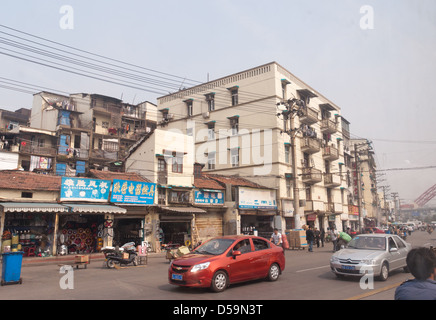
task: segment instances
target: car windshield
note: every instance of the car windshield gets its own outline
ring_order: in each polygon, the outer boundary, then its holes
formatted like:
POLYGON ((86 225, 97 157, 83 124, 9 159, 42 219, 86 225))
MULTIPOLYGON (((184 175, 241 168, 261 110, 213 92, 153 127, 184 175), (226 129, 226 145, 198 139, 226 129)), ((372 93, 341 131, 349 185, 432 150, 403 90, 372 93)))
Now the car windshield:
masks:
POLYGON ((385 250, 386 248, 386 243, 385 238, 381 237, 361 236, 357 236, 349 242, 348 247, 349 248, 357 249, 372 250, 385 250))
POLYGON ((193 253, 200 254, 205 254, 218 255, 223 253, 233 244, 235 240, 231 239, 212 239, 202 245, 193 251, 193 253))

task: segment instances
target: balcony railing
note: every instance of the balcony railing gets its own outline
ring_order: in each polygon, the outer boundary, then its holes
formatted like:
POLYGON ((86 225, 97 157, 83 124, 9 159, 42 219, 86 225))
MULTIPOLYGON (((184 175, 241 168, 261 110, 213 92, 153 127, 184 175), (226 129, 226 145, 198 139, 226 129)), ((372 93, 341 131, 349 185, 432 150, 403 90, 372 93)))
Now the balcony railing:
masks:
POLYGON ((329 119, 323 119, 321 122, 321 132, 324 133, 328 133, 332 134, 337 132, 337 123, 329 119))
POLYGON ((56 148, 50 147, 46 147, 40 146, 36 143, 26 143, 25 145, 21 144, 19 152, 21 153, 25 153, 38 155, 43 156, 56 156, 56 148))
POLYGON ((303 170, 302 179, 303 183, 312 184, 317 183, 322 181, 322 171, 314 168, 303 168, 303 170))
POLYGON ((319 152, 321 149, 321 144, 319 140, 314 138, 307 137, 303 137, 301 141, 301 146, 300 144, 301 151, 306 153, 311 154, 319 152))
POLYGON ((315 110, 309 107, 305 107, 307 108, 302 108, 302 113, 300 116, 300 122, 308 125, 316 123, 318 120, 318 112, 315 110))
POLYGON ((333 146, 325 146, 323 149, 323 159, 326 160, 330 160, 330 161, 339 159, 339 150, 333 146))
POLYGON ((336 187, 341 185, 341 176, 336 174, 329 173, 325 173, 324 176, 324 185, 327 187, 336 187))
POLYGON ((306 200, 306 204, 304 207, 304 211, 307 212, 323 211, 324 209, 323 202, 319 201, 310 200, 306 200))
POLYGON ((167 172, 158 172, 157 175, 157 183, 163 185, 167 184, 168 183, 167 180, 168 182, 167 176, 167 172))

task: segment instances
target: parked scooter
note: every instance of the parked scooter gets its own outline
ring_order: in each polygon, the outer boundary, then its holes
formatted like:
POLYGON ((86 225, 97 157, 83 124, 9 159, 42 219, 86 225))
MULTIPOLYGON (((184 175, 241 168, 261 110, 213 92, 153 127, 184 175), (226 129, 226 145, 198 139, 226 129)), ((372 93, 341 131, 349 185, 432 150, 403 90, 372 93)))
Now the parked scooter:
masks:
POLYGON ((108 268, 116 268, 122 265, 127 265, 132 263, 134 266, 138 266, 138 255, 136 251, 135 242, 130 242, 125 244, 117 250, 117 247, 113 250, 105 248, 108 251, 105 253, 106 259, 106 264, 108 268))

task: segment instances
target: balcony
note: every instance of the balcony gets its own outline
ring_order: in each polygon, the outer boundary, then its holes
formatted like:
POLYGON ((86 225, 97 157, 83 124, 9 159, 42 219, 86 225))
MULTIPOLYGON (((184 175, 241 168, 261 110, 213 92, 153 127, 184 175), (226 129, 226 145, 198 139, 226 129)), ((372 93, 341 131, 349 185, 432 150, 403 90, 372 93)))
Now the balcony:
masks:
POLYGON ((331 161, 339 159, 339 150, 333 146, 327 146, 323 148, 323 159, 331 161))
POLYGON ((304 212, 308 212, 323 211, 324 209, 324 203, 320 201, 308 200, 306 200, 306 204, 304 207, 304 212))
POLYGON ((322 175, 321 170, 320 170, 313 168, 303 168, 302 181, 304 183, 308 184, 312 184, 317 183, 322 181, 322 175))
POLYGON ((20 147, 19 152, 22 153, 34 155, 43 156, 56 156, 56 148, 50 147, 46 147, 40 146, 36 143, 32 143, 21 144, 20 147))
POLYGON ((329 119, 325 119, 321 120, 321 132, 324 134, 332 134, 337 132, 337 123, 329 119))
POLYGON ((327 173, 325 173, 324 176, 324 183, 325 187, 330 188, 332 188, 337 187, 341 185, 341 176, 337 174, 327 173))
POLYGON ((318 122, 318 112, 315 110, 309 107, 305 107, 307 108, 302 108, 300 116, 300 122, 305 124, 310 125, 315 123, 318 122))
POLYGON ((324 210, 328 213, 333 213, 338 214, 343 212, 342 204, 341 203, 337 203, 329 202, 324 204, 325 206, 324 210))
POLYGON ((108 151, 96 149, 93 149, 90 154, 90 158, 96 159, 107 160, 118 160, 118 152, 116 151, 108 151))
POLYGON ((321 145, 319 140, 314 138, 307 137, 303 137, 301 141, 301 143, 300 148, 302 152, 309 154, 311 154, 319 152, 321 149, 321 145))

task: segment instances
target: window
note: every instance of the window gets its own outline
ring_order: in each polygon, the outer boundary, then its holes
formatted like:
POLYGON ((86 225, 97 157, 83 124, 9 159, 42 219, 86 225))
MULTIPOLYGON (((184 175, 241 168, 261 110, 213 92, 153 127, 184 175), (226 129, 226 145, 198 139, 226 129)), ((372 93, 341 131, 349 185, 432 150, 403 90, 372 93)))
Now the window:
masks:
POLYGON ((160 173, 168 171, 166 169, 166 162, 164 158, 159 158, 158 161, 158 172, 160 173))
POLYGON ((208 123, 208 140, 214 140, 215 138, 215 124, 213 121, 212 123, 208 123))
POLYGON ((208 155, 208 169, 215 169, 216 159, 216 152, 209 152, 208 155))
POLYGON ((195 164, 194 165, 194 177, 196 177, 197 178, 202 176, 202 165, 197 163, 195 164))
POLYGON ((268 243, 266 241, 259 239, 252 239, 253 241, 254 246, 255 250, 256 251, 268 249, 269 247, 268 243))
POLYGON ((230 153, 231 159, 232 168, 233 167, 238 167, 239 165, 239 148, 235 148, 230 150, 231 154, 230 153))
POLYGON ((206 94, 206 99, 208 106, 208 111, 214 111, 215 109, 215 100, 214 98, 215 94, 213 93, 209 93, 211 94, 206 94))
POLYGON ((177 155, 173 157, 172 168, 172 172, 175 173, 183 173, 183 156, 177 156, 177 155))
POLYGON ((233 248, 233 251, 240 251, 241 253, 242 254, 247 253, 252 251, 251 249, 251 245, 249 239, 239 241, 233 248))
POLYGON ((187 191, 171 191, 171 195, 170 202, 175 203, 189 203, 190 199, 189 192, 187 191))
POLYGON ((229 89, 231 94, 231 100, 232 106, 238 105, 238 87, 234 87, 229 89))
POLYGON ((158 204, 163 205, 167 204, 166 203, 166 189, 164 188, 158 188, 158 204))
POLYGON ((292 193, 292 179, 290 177, 286 177, 286 195, 287 197, 291 197, 292 193))
POLYGON ((290 163, 290 145, 285 145, 285 161, 286 163, 290 163))
POLYGON ((392 237, 389 237, 389 250, 393 248, 397 248, 397 246, 395 242, 392 237))
POLYGON ((193 114, 193 100, 191 99, 187 100, 185 100, 185 101, 187 108, 187 113, 188 117, 191 117, 193 114))
POLYGON ((33 193, 31 192, 22 192, 21 195, 22 198, 33 198, 33 193))
POLYGON ((395 241, 397 244, 399 249, 407 247, 406 246, 406 244, 405 246, 404 241, 397 236, 394 236, 395 241))
POLYGON ((232 135, 236 135, 238 134, 239 122, 239 118, 237 117, 234 117, 230 118, 230 123, 231 127, 232 135))

